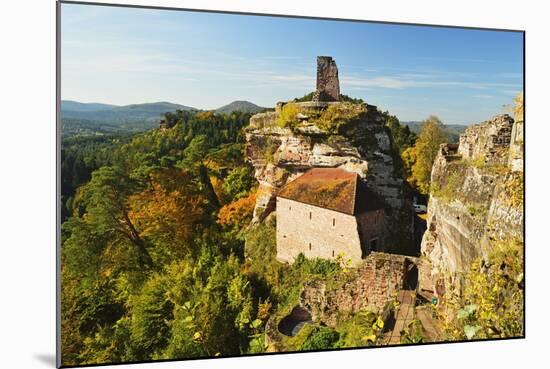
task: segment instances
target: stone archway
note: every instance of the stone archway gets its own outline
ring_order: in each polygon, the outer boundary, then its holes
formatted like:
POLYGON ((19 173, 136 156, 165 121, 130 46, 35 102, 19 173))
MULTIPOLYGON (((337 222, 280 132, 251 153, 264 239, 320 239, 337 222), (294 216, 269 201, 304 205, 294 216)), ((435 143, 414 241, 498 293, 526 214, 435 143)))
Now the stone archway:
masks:
POLYGON ((290 314, 283 318, 279 323, 277 328, 279 332, 287 336, 295 336, 298 332, 303 326, 305 324, 312 321, 312 317, 310 312, 302 306, 297 306, 293 308, 290 314))

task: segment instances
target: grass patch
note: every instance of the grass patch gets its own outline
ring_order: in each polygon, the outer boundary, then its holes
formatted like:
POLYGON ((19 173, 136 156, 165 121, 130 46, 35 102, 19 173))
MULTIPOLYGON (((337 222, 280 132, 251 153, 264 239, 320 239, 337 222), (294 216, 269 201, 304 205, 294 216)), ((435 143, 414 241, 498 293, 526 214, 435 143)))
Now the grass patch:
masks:
POLYGON ((329 105, 327 109, 322 112, 318 119, 313 122, 321 129, 332 134, 341 134, 342 132, 348 125, 366 118, 366 109, 363 105, 346 102, 345 103, 329 105))

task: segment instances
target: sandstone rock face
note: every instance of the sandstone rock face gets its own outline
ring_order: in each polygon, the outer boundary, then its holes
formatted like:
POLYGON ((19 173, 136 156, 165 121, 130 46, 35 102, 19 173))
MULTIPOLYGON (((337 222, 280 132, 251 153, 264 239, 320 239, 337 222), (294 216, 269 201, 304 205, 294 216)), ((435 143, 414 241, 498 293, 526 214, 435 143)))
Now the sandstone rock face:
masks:
POLYGON ((486 256, 496 240, 523 239, 523 169, 514 160, 510 160, 511 148, 515 133, 519 128, 508 115, 500 115, 489 121, 469 127, 461 136, 459 146, 443 144, 432 168, 432 191, 428 209, 427 229, 422 240, 421 251, 432 263, 431 286, 439 285, 444 291, 444 285, 458 273, 467 270, 476 258, 486 256))
MULTIPOLYGON (((339 167, 358 174, 379 197, 385 201, 387 207, 396 213, 405 208, 410 208, 403 197, 403 181, 396 172, 390 150, 390 138, 380 114, 375 106, 365 105, 365 113, 358 121, 354 122, 340 132, 332 133, 322 129, 306 119, 292 128, 282 128, 276 123, 281 110, 279 105, 275 112, 257 114, 251 117, 246 133, 246 156, 255 169, 255 177, 259 183, 259 187, 253 222, 261 221, 275 209, 275 199, 277 191, 283 186, 314 167, 339 167)), ((331 103, 309 102, 295 104, 305 116, 311 116, 325 110, 330 106, 345 103, 331 103)))
POLYGON ((508 164, 510 168, 514 171, 523 171, 524 151, 524 139, 523 135, 524 127, 524 121, 519 121, 514 124, 512 129, 510 146, 509 155, 509 160, 508 164))

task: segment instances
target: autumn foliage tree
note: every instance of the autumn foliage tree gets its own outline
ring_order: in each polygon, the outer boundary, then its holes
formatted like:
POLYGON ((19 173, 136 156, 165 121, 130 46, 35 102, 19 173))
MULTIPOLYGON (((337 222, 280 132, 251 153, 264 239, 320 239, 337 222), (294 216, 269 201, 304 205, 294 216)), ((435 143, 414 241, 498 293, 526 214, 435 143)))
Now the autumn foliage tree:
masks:
POLYGON ((249 113, 215 114, 211 112, 197 114, 179 111, 167 116, 171 128, 140 133, 119 141, 112 139, 98 151, 97 140, 79 138, 69 151, 63 150, 65 211, 62 228, 61 297, 62 361, 64 365, 88 364, 223 354, 247 353, 251 334, 258 334, 259 324, 255 318, 258 301, 253 299, 252 286, 241 266, 244 239, 236 236, 250 218, 255 198, 249 193, 254 183, 252 172, 243 159, 243 141, 242 128, 248 123, 249 113), (217 222, 220 204, 233 203, 222 212, 222 224, 217 222), (77 165, 77 171, 66 170, 77 165))
POLYGON ((192 177, 182 170, 175 168, 158 170, 151 174, 150 184, 148 188, 129 197, 128 202, 130 210, 129 219, 140 228, 140 237, 149 239, 157 245, 155 251, 158 257, 165 259, 185 256, 190 250, 189 244, 196 226, 205 216, 205 211, 208 207, 208 202, 196 185, 192 177))
POLYGON ((429 195, 431 176, 431 170, 441 143, 445 143, 446 139, 443 129, 443 125, 439 118, 431 116, 422 123, 420 134, 414 146, 407 149, 402 152, 401 156, 405 167, 405 171, 408 176, 407 181, 422 194, 429 195))
POLYGON ((219 212, 217 221, 221 226, 239 230, 249 224, 252 217, 256 199, 256 193, 251 191, 248 195, 222 207, 219 212))

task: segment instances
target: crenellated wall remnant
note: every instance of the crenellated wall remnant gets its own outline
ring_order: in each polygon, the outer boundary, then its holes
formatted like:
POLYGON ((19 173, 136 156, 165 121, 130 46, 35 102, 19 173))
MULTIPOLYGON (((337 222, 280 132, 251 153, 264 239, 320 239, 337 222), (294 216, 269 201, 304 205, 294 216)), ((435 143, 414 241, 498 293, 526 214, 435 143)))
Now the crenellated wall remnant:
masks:
POLYGON ((502 160, 504 157, 501 151, 508 151, 510 144, 514 119, 507 114, 503 114, 495 117, 490 121, 468 127, 464 133, 460 137, 458 149, 458 153, 463 159, 468 160, 475 159, 479 157, 484 157, 487 161, 502 160))
POLYGON ((313 99, 315 101, 340 101, 340 94, 338 70, 335 60, 329 56, 317 56, 317 77, 316 90, 313 99))

